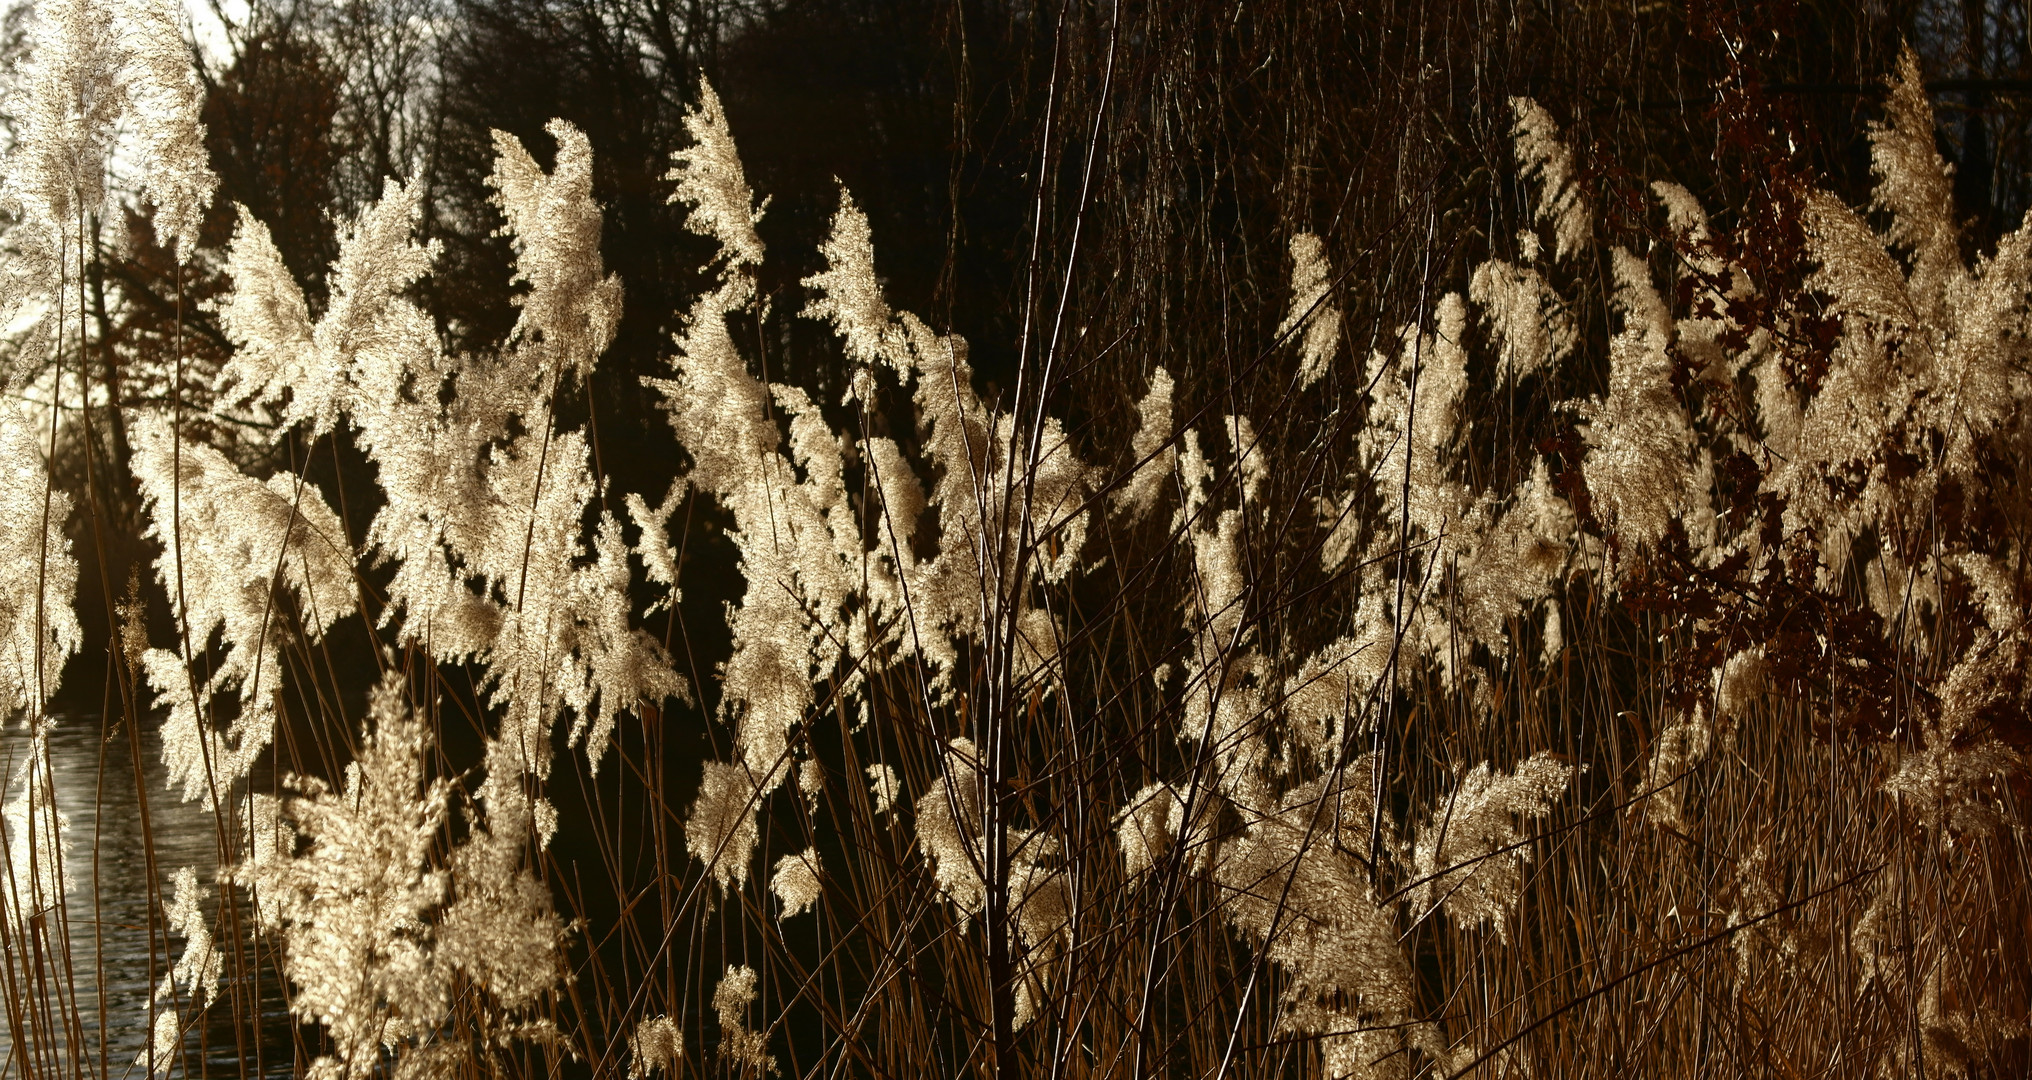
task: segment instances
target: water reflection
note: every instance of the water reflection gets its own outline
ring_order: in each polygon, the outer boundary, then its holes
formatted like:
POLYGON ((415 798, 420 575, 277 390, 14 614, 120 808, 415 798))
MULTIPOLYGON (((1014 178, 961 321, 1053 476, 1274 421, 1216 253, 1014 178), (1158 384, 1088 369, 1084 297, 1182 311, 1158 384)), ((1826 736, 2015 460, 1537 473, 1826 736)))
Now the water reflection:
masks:
MULTIPOLYGON (((106 739, 94 718, 64 718, 49 735, 50 770, 58 810, 69 819, 67 920, 52 912, 45 927, 49 941, 62 942, 67 921, 69 944, 68 978, 60 950, 44 961, 42 984, 21 989, 47 1001, 76 1002, 74 1021, 52 1030, 17 1032, 16 1024, 34 1022, 18 1007, 0 1016, 0 1080, 54 1072, 63 1077, 142 1077, 147 1066, 134 1064, 149 1040, 149 1003, 155 984, 182 954, 183 940, 168 938, 158 913, 151 947, 148 850, 128 731, 119 727, 106 739), (86 1054, 73 1062, 70 1048, 82 1041, 86 1054)), ((176 1072, 217 1076, 292 1076, 292 1033, 276 973, 266 964, 240 996, 245 1003, 260 998, 262 1018, 258 1031, 233 1032, 230 986, 224 985, 201 1030, 190 1030, 176 1072)), ((169 789, 156 732, 151 724, 139 737, 160 900, 174 897, 173 878, 180 867, 193 866, 207 893, 206 914, 216 916, 217 827, 213 816, 169 789)), ((10 777, 29 751, 29 735, 17 726, 0 734, 0 777, 10 777)), ((218 946, 231 951, 234 944, 221 933, 218 946)))

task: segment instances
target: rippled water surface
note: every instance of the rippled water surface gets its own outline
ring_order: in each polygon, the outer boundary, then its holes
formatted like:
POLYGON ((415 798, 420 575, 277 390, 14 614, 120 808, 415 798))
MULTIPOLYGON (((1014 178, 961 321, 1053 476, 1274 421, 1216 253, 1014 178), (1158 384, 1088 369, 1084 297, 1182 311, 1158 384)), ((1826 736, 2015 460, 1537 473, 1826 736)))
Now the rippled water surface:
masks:
MULTIPOLYGON (((59 811, 68 818, 70 888, 66 917, 50 912, 45 923, 48 940, 60 944, 68 935, 68 966, 59 947, 41 967, 45 975, 35 986, 0 987, 15 1004, 0 1020, 0 1080, 29 1076, 144 1077, 147 1067, 134 1064, 148 1039, 151 986, 182 953, 182 939, 167 940, 158 910, 151 951, 149 865, 129 732, 119 727, 106 738, 95 718, 60 720, 50 738, 51 772, 59 811), (24 996, 45 1004, 40 1023, 23 1012, 24 996), (85 1053, 74 1057, 80 1039, 85 1053)), ((214 817, 169 789, 152 723, 140 738, 147 816, 161 901, 171 898, 176 869, 193 865, 208 894, 207 912, 216 913, 217 839, 214 817)), ((231 992, 223 986, 207 1031, 192 1023, 184 1046, 191 1076, 291 1075, 291 1033, 272 968, 258 979, 263 1015, 261 1048, 235 1039, 229 1022, 231 992)), ((0 735, 0 762, 12 796, 22 783, 15 774, 28 749, 28 735, 17 726, 0 735)), ((18 974, 24 966, 18 958, 11 965, 18 974)))

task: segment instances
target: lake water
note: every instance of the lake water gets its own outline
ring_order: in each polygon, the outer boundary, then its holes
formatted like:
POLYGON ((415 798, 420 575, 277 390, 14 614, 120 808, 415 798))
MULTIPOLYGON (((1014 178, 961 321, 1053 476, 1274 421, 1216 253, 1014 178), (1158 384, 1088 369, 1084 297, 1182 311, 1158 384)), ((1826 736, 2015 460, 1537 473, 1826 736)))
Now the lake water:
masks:
MULTIPOLYGON (((158 909, 151 961, 147 848, 128 732, 122 727, 105 739, 96 719, 65 718, 50 733, 50 764, 58 808, 69 819, 68 980, 61 950, 45 959, 35 997, 61 1006, 51 1011, 76 1016, 70 1030, 23 1034, 15 1026, 27 1021, 18 1007, 0 1015, 0 1080, 34 1076, 141 1078, 147 1066, 134 1064, 149 1039, 149 1006, 153 985, 182 954, 183 940, 168 938, 158 909)), ((253 1029, 236 1041, 231 1020, 231 988, 224 985, 204 1024, 192 1024, 184 1048, 190 1076, 292 1075, 292 1032, 275 972, 270 967, 258 977, 262 1017, 258 1049, 253 1029)), ((160 902, 171 899, 176 869, 192 865, 209 895, 205 910, 216 915, 218 850, 214 817, 169 789, 152 723, 140 738, 160 902)), ((0 734, 0 777, 11 777, 28 750, 28 735, 17 725, 0 734)), ((56 920, 48 939, 62 942, 62 920, 56 920)), ((241 996, 252 1005, 252 985, 241 996)))

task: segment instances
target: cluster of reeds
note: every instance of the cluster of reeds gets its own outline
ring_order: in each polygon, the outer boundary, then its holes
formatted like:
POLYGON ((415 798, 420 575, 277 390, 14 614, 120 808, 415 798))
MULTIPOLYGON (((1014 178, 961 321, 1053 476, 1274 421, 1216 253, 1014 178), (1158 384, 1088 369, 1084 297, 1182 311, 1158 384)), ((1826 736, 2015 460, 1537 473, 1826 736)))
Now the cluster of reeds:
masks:
MULTIPOLYGON (((1908 57, 1873 141, 1879 188, 1868 214, 1802 185, 1725 231, 1669 179, 1651 185, 1649 249, 1614 243, 1550 114, 1514 100, 1516 167, 1534 222, 1455 282, 1428 270, 1408 324, 1353 326, 1328 241, 1291 236, 1291 284, 1253 361, 1281 394, 1245 400, 1189 370, 1150 370, 1140 399, 1079 403, 1078 324, 1048 314, 1024 328, 1015 383, 990 391, 958 336, 891 306, 867 220, 845 191, 801 312, 770 305, 757 288, 759 205, 714 92, 702 84, 669 189, 719 250, 656 393, 682 448, 666 492, 610 491, 595 429, 561 421, 558 401, 595 375, 627 291, 604 267, 587 139, 556 121, 546 168, 514 137, 496 136, 495 204, 516 255, 517 328, 498 351, 454 353, 415 292, 437 252, 415 238, 418 192, 396 182, 347 229, 315 312, 256 218, 242 212, 217 313, 234 349, 200 417, 178 408, 121 415, 156 564, 119 608, 108 718, 157 733, 170 791, 215 822, 216 862, 147 869, 160 894, 146 927, 91 925, 144 939, 154 987, 145 1016, 121 1017, 77 988, 87 898, 66 884, 78 852, 48 760, 51 692, 78 640, 69 495, 47 480, 63 427, 108 422, 81 364, 16 387, 36 405, 0 424, 5 695, 29 735, 7 791, 3 951, 12 1070, 40 1076, 289 1071, 324 1077, 550 1074, 1530 1076, 1653 1073, 1999 1075, 2026 1065, 2026 487, 2032 226, 1973 258, 1961 247, 1929 107, 1908 57), (738 559, 724 656, 674 640, 691 540, 708 531, 738 559), (303 466, 251 476, 222 416, 307 459, 343 439, 374 473, 376 503, 336 507, 303 466), (804 318, 832 328, 847 377, 839 401, 764 376, 771 321, 804 318), (1601 393, 1571 401, 1532 392, 1562 366, 1605 373, 1601 393), (330 660, 340 634, 371 641, 372 672, 330 660), (681 717, 707 718, 706 755, 681 717)), ((23 139, 8 160, 10 326, 46 352, 86 356, 79 247, 120 129, 166 242, 182 242, 212 190, 167 7, 43 3, 23 139)), ((89 485, 129 485, 88 460, 89 485)))

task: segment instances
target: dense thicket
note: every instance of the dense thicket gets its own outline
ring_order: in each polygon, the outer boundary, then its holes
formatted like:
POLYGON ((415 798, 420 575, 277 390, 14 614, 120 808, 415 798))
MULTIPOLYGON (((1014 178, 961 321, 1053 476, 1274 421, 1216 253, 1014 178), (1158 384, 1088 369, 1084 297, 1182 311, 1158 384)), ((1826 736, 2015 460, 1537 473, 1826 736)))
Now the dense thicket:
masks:
POLYGON ((28 749, 8 789, 5 950, 12 1060, 24 1074, 224 1068, 334 1076, 524 1073, 1615 1075, 1637 1073, 2014 1075, 2026 1066, 2026 408, 2029 23, 2005 4, 1305 4, 366 0, 255 7, 189 50, 166 46, 162 4, 124 0, 121 19, 50 0, 8 22, 8 385, 27 406, 5 431, 8 679, 28 749), (151 866, 145 1017, 119 1017, 51 980, 89 919, 50 855, 65 840, 46 742, 54 722, 159 734, 170 793, 214 816, 216 865, 151 866))

